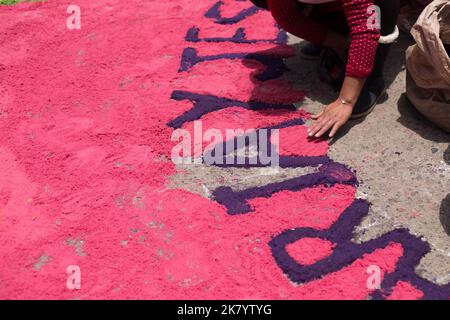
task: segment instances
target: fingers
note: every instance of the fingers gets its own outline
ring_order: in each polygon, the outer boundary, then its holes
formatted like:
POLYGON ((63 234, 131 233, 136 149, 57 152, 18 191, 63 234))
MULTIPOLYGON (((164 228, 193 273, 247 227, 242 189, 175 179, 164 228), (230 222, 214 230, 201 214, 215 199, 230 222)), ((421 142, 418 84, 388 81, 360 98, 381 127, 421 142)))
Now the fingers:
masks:
POLYGON ((313 125, 308 129, 308 135, 311 139, 312 137, 319 138, 321 137, 330 130, 329 136, 330 138, 334 136, 341 126, 347 122, 350 117, 352 112, 352 108, 346 108, 342 107, 342 102, 338 100, 336 102, 329 105, 323 111, 316 115, 312 115, 311 118, 315 121, 313 125))
POLYGON ((311 118, 315 120, 316 120, 323 115, 323 111, 315 115, 311 115, 311 118))
POLYGON ((334 137, 336 133, 343 124, 338 122, 339 123, 335 123, 329 135, 330 138, 334 137))
POLYGON ((332 119, 321 117, 323 118, 318 119, 316 123, 311 127, 308 129, 308 133, 309 137, 313 137, 319 138, 324 133, 331 128, 333 124, 333 120, 332 119))
POLYGON ((321 127, 319 131, 314 135, 315 138, 319 138, 332 128, 335 124, 335 122, 334 120, 330 120, 326 122, 321 126, 321 127))
POLYGON ((325 119, 318 119, 316 123, 315 123, 309 128, 308 129, 308 135, 309 137, 313 137, 322 127, 324 120, 325 119))

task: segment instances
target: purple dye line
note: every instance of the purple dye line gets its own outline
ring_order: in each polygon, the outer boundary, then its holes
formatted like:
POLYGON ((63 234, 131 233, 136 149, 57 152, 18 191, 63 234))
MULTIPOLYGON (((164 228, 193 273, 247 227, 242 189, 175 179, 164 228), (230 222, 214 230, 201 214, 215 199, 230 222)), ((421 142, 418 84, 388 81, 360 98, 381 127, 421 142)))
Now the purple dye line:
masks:
POLYGON ((199 34, 200 28, 192 27, 187 33, 185 39, 186 41, 195 43, 200 42, 213 42, 217 43, 228 42, 242 44, 268 43, 279 44, 286 44, 287 35, 283 30, 279 32, 276 39, 247 39, 246 34, 244 28, 238 28, 235 34, 230 38, 223 37, 201 38, 200 39, 199 34))
POLYGON ((380 248, 384 248, 391 243, 398 243, 402 245, 404 253, 399 259, 394 272, 386 275, 379 290, 373 293, 373 299, 384 299, 391 293, 393 288, 398 281, 406 281, 421 290, 424 294, 424 299, 447 299, 450 295, 450 285, 440 286, 434 284, 421 278, 415 273, 414 268, 423 256, 430 251, 429 244, 410 234, 407 229, 397 229, 387 233, 376 239, 360 244, 352 242, 353 230, 368 213, 369 205, 365 200, 357 199, 346 209, 329 230, 317 230, 310 228, 300 228, 286 231, 274 238, 269 243, 274 257, 280 267, 290 280, 297 283, 304 283, 319 279, 327 275, 340 270, 351 264, 358 259, 362 258, 364 254, 369 254, 380 248), (287 253, 286 246, 305 238, 320 238, 336 245, 331 255, 309 266, 300 265, 287 253))
POLYGON ((227 208, 228 214, 233 215, 250 213, 252 210, 247 201, 251 199, 262 197, 269 198, 275 193, 283 191, 299 191, 316 186, 323 185, 330 187, 337 184, 357 185, 358 183, 352 171, 343 165, 336 163, 328 163, 319 168, 319 172, 290 179, 282 182, 269 184, 261 187, 256 187, 240 191, 235 191, 229 187, 218 187, 213 193, 213 199, 222 205, 227 208))
POLYGON ((227 18, 223 18, 220 11, 220 7, 224 4, 223 1, 218 1, 206 12, 204 16, 208 18, 213 19, 215 23, 228 25, 229 24, 234 24, 239 22, 253 15, 262 9, 255 6, 250 6, 250 7, 239 12, 239 13, 232 17, 227 18))
MULTIPOLYGON (((262 149, 260 145, 259 136, 260 130, 266 130, 269 136, 265 150, 272 150, 272 146, 270 139, 273 130, 286 128, 291 126, 304 125, 304 119, 300 118, 296 119, 292 119, 276 125, 261 128, 254 130, 254 131, 243 136, 238 136, 226 141, 221 144, 217 144, 219 150, 222 150, 223 157, 221 163, 215 163, 210 165, 226 168, 253 168, 258 167, 260 168, 270 166, 262 163, 259 154, 256 158, 246 158, 244 164, 237 164, 237 156, 235 156, 234 161, 226 161, 227 151, 228 150, 227 146, 232 143, 233 147, 232 151, 236 151, 238 147, 238 140, 244 137, 246 140, 245 148, 249 146, 249 136, 255 133, 258 138, 257 145, 257 149, 258 151, 262 149)), ((284 168, 312 167, 316 167, 320 165, 330 163, 331 161, 328 156, 316 156, 308 157, 288 156, 274 155, 279 157, 279 167, 284 168)), ((208 156, 217 159, 215 156, 217 148, 214 147, 206 153, 204 157, 208 156)), ((268 153, 268 157, 273 154, 268 153)))
POLYGON ((273 55, 256 53, 231 53, 206 56, 199 56, 196 49, 189 47, 184 49, 180 67, 179 72, 187 72, 197 64, 207 61, 213 61, 223 59, 229 59, 233 60, 237 59, 246 60, 255 60, 266 66, 266 70, 263 71, 255 76, 256 79, 262 82, 279 78, 281 76, 288 70, 284 62, 282 57, 273 55))
POLYGON ((186 123, 200 119, 202 116, 211 112, 231 107, 241 107, 245 109, 254 110, 281 109, 296 111, 295 105, 289 104, 275 104, 259 102, 247 102, 231 99, 218 97, 211 95, 206 95, 183 91, 173 91, 171 98, 177 101, 188 100, 193 103, 193 108, 169 122, 168 125, 175 129, 179 129, 186 123))

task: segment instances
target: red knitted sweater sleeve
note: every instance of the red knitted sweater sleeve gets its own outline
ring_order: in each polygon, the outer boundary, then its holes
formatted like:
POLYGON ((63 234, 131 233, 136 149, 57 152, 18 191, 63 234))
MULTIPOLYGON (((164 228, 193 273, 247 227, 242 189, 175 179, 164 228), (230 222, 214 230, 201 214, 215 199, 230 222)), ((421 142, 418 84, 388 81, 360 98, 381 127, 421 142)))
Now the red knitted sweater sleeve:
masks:
POLYGON ((380 30, 375 28, 370 28, 368 23, 370 18, 369 7, 374 4, 374 0, 343 0, 343 6, 350 30, 351 38, 351 42, 349 50, 349 56, 346 71, 346 75, 361 78, 367 78, 372 71, 380 35, 380 30))
MULTIPOLYGON (((368 9, 375 2, 372 0, 341 0, 349 27, 351 38, 351 42, 349 50, 349 57, 346 69, 346 75, 361 78, 367 78, 372 71, 380 33, 379 29, 372 29, 368 27, 368 23, 370 16, 368 9)), ((301 13, 299 9, 297 0, 268 0, 269 9, 280 26, 288 32, 294 35, 313 43, 320 44, 325 40, 328 30, 327 28, 301 13)))

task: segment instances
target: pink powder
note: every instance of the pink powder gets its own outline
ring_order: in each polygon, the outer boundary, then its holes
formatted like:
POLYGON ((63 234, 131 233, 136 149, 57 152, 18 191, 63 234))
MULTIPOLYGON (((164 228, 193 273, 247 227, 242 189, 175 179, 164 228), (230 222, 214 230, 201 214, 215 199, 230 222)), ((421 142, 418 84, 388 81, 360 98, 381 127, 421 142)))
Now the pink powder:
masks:
POLYGON ((340 215, 354 200, 355 188, 351 186, 343 185, 337 185, 330 188, 320 187, 312 188, 296 192, 284 191, 276 193, 271 198, 256 198, 248 201, 254 211, 250 216, 252 220, 267 219, 267 224, 271 226, 272 234, 278 233, 284 229, 285 230, 297 227, 308 227, 318 229, 328 229, 337 219, 340 215))
POLYGON ((305 266, 313 264, 325 258, 331 254, 333 249, 335 245, 331 242, 316 238, 304 238, 293 243, 287 246, 286 250, 295 261, 300 264, 305 266))
POLYGON ((304 126, 294 126, 282 129, 281 129, 279 133, 279 142, 280 140, 279 151, 280 155, 287 156, 318 156, 325 155, 328 149, 328 145, 326 141, 322 140, 310 140, 308 137, 307 128, 304 126))
POLYGON ((423 297, 423 293, 419 290, 410 284, 406 282, 402 281, 399 281, 395 286, 391 294, 388 298, 388 300, 418 300, 422 298, 423 297))
MULTIPOLYGON (((216 0, 195 1, 179 0, 158 1, 80 0, 76 2, 82 10, 82 30, 67 30, 67 0, 0 6, 0 23, 4 46, 0 61, 0 160, 3 166, 0 182, 0 298, 17 299, 180 299, 363 299, 372 292, 366 286, 366 268, 373 264, 379 265, 383 273, 392 272, 403 253, 400 245, 394 243, 364 256, 338 271, 297 288, 289 281, 275 262, 268 245, 272 237, 290 228, 309 227, 324 230, 333 224, 354 199, 355 188, 350 186, 318 187, 295 192, 282 191, 269 198, 257 198, 249 201, 253 211, 244 216, 230 216, 222 206, 209 199, 181 190, 166 190, 167 178, 177 172, 170 159, 172 129, 166 124, 191 108, 191 102, 170 100, 173 90, 185 89, 246 101, 253 96, 257 100, 272 100, 271 91, 281 98, 275 102, 291 102, 303 98, 303 93, 292 88, 288 82, 275 79, 263 84, 255 80, 254 72, 260 72, 261 64, 229 60, 199 63, 188 72, 178 73, 183 48, 195 47, 200 55, 213 55, 239 49, 243 52, 273 51, 292 56, 292 49, 268 43, 248 44, 193 43, 185 41, 186 31, 195 26, 200 28, 200 37, 231 37, 239 27, 245 28, 248 39, 274 39, 278 33, 270 13, 262 11, 232 26, 220 25, 203 16, 216 0), (81 289, 71 291, 66 286, 66 267, 77 264, 81 269, 81 289)), ((257 127, 280 122, 289 117, 290 113, 270 114, 232 109, 203 116, 207 126, 234 126, 257 127)), ((326 143, 311 144, 306 141, 303 126, 282 130, 281 153, 288 155, 322 155, 326 153, 326 143)), ((226 0, 223 15, 228 17, 249 4, 226 0)), ((308 256, 306 262, 322 256, 308 256)))
MULTIPOLYGON (((211 144, 211 142, 218 143, 221 141, 227 141, 238 135, 242 135, 241 131, 246 132, 252 132, 257 129, 267 127, 273 126, 291 119, 308 117, 304 111, 292 111, 282 110, 278 111, 274 110, 266 110, 256 111, 248 110, 238 107, 232 107, 209 113, 199 119, 197 125, 199 129, 201 124, 202 131, 200 133, 203 138, 205 132, 212 129, 219 130, 223 139, 219 141, 202 141, 201 147, 204 152, 208 150, 207 146, 211 144)), ((194 129, 194 122, 190 122, 183 126, 183 129, 187 130, 192 138, 193 139, 195 134, 194 129)), ((194 147, 195 141, 191 141, 191 146, 194 147)), ((198 156, 193 149, 191 154, 198 156)))

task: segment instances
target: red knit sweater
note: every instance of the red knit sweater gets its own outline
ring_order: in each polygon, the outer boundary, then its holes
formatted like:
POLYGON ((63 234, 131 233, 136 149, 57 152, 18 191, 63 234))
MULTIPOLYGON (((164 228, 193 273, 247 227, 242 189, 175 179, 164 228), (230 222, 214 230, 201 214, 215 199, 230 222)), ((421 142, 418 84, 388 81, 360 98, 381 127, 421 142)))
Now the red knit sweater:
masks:
MULTIPOLYGON (((380 33, 379 29, 373 29, 368 27, 369 16, 368 7, 374 4, 374 0, 335 0, 340 2, 346 16, 348 25, 350 29, 351 41, 349 52, 349 56, 346 71, 346 75, 359 78, 367 78, 372 71, 380 33)), ((324 40, 328 31, 326 27, 321 24, 302 14, 298 9, 298 0, 268 0, 269 7, 272 14, 282 28, 294 35, 307 40, 312 43, 321 44, 324 40)))

